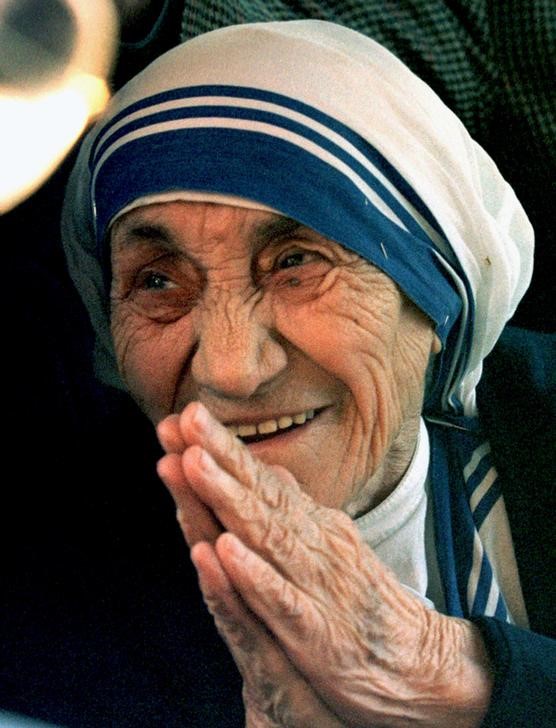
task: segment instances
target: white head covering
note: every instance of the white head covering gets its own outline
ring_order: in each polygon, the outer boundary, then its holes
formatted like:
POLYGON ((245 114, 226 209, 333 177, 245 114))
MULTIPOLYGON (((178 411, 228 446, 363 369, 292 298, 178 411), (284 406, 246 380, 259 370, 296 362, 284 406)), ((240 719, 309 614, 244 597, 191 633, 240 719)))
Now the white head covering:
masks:
POLYGON ((243 199, 241 204, 278 210, 349 247, 384 270, 433 321, 445 348, 433 409, 475 414, 474 391, 482 372, 482 360, 489 353, 528 286, 532 272, 533 232, 522 207, 490 158, 428 86, 381 45, 356 32, 331 23, 309 20, 233 26, 202 35, 168 52, 128 83, 114 98, 108 112, 84 142, 68 188, 63 218, 63 236, 72 275, 88 308, 97 334, 105 379, 115 370, 108 323, 106 279, 106 233, 112 220, 131 206, 163 199, 214 199, 213 194, 243 199))

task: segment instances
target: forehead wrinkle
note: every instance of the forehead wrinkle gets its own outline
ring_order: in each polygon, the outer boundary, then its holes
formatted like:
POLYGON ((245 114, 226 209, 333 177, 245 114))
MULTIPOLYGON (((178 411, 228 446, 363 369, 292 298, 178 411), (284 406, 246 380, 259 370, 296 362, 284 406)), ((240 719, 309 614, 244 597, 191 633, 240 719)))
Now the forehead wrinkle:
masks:
POLYGON ((271 218, 256 225, 253 234, 253 240, 257 248, 261 247, 267 244, 286 237, 293 234, 304 226, 296 220, 285 216, 273 214, 271 218))
MULTIPOLYGON (((184 248, 183 243, 178 242, 174 232, 170 226, 159 220, 143 219, 138 219, 117 221, 110 232, 110 238, 112 245, 116 242, 120 250, 128 250, 147 244, 161 248, 171 253, 186 257, 199 267, 204 270, 206 266, 191 251, 184 248)), ((279 241, 292 235, 305 226, 301 223, 291 218, 271 212, 270 217, 254 225, 249 235, 252 250, 255 254, 268 244, 279 241)))
MULTIPOLYGON (((120 231, 116 230, 111 230, 111 242, 114 243, 114 233, 120 250, 132 250, 146 244, 155 249, 161 249, 165 252, 189 261, 202 273, 206 273, 206 267, 179 242, 171 227, 159 222, 139 219, 120 231)), ((126 225, 124 220, 121 225, 126 225)))
POLYGON ((123 221, 119 224, 117 223, 111 231, 110 236, 112 243, 116 242, 121 249, 126 249, 139 246, 144 243, 151 243, 164 247, 173 252, 181 252, 174 239, 172 233, 169 228, 162 223, 138 220, 131 223, 127 223, 123 221))

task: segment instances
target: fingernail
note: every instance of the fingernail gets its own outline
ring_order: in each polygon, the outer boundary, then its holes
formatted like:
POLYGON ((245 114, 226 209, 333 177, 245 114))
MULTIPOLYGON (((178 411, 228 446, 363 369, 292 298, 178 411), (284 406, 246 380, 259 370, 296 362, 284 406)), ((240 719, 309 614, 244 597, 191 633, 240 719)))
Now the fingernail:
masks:
POLYGON ((221 541, 220 546, 224 546, 229 555, 233 559, 236 561, 244 561, 247 557, 249 553, 248 549, 236 535, 230 532, 226 532, 220 536, 217 543, 221 541))
POLYGON ((190 556, 191 560, 197 571, 199 570, 198 559, 198 554, 197 556, 198 549, 196 549, 194 544, 190 551, 190 556))
POLYGON ((171 415, 157 424, 156 431, 157 437, 163 449, 168 453, 181 452, 184 446, 183 440, 177 428, 179 425, 179 419, 178 415, 171 415))
POLYGON ((211 416, 205 406, 198 402, 193 416, 193 422, 198 429, 202 431, 206 430, 210 427, 211 421, 211 416))
POLYGON ((165 455, 161 458, 160 458, 156 464, 156 468, 158 476, 167 487, 170 487, 169 463, 168 456, 169 455, 165 455))
POLYGON ((199 466, 203 471, 208 472, 214 472, 217 467, 215 462, 211 455, 204 449, 200 449, 198 460, 199 466))

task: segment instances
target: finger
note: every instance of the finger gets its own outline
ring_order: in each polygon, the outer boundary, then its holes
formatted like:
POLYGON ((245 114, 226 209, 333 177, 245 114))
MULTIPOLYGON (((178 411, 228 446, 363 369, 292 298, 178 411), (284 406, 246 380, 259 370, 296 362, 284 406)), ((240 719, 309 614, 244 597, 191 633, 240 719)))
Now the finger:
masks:
MULTIPOLYGON (((200 402, 193 402, 186 408, 180 417, 180 429, 185 440, 190 447, 184 454, 183 466, 188 479, 194 482, 201 499, 218 497, 215 487, 215 480, 219 481, 217 490, 221 489, 219 501, 221 507, 228 498, 228 506, 235 498, 242 509, 252 506, 261 514, 266 513, 267 518, 278 511, 288 516, 293 532, 302 533, 308 542, 314 537, 319 540, 320 536, 311 518, 314 512, 323 510, 307 494, 303 493, 293 475, 282 466, 274 465, 269 466, 252 456, 245 444, 226 430, 200 402), (203 458, 196 446, 207 452, 209 457, 203 458), (250 498, 244 490, 249 490, 254 497, 250 498)), ((252 519, 253 515, 249 510, 244 518, 252 519)))
POLYGON ((251 455, 248 449, 239 438, 233 435, 219 422, 210 413, 200 402, 193 402, 186 407, 180 416, 179 422, 182 438, 189 445, 197 445, 208 451, 218 464, 245 485, 251 487, 255 485, 259 476, 259 468, 262 464, 251 455))
POLYGON ((295 478, 291 472, 281 465, 274 464, 270 464, 266 466, 268 470, 274 474, 278 480, 282 481, 297 489, 299 487, 295 478))
POLYGON ((216 463, 210 454, 197 445, 187 449, 182 458, 184 473, 199 498, 213 511, 225 530, 231 531, 299 586, 305 584, 310 577, 319 582, 319 576, 311 573, 311 568, 321 571, 323 536, 318 521, 313 518, 313 513, 318 507, 309 499, 304 500, 299 497, 299 489, 293 477, 288 474, 289 480, 278 479, 279 468, 265 468, 255 489, 246 487, 216 463))
POLYGON ((308 559, 306 541, 311 540, 316 543, 319 537, 318 528, 298 505, 296 501, 296 493, 291 494, 292 485, 279 480, 271 470, 266 471, 264 484, 259 484, 256 492, 246 487, 216 463, 208 452, 197 446, 192 446, 182 455, 182 465, 185 476, 196 494, 216 516, 226 530, 232 531, 279 568, 298 569, 297 579, 302 580, 306 578, 306 572, 303 566, 308 559))
POLYGON ((288 652, 295 656, 301 653, 302 661, 313 658, 306 651, 305 643, 318 641, 320 627, 324 621, 312 599, 300 589, 282 576, 274 567, 245 545, 234 534, 224 533, 216 542, 215 549, 224 570, 231 584, 246 604, 266 625, 288 652))
POLYGON ((221 516, 228 511, 239 510, 243 509, 244 501, 248 500, 250 495, 248 489, 219 465, 208 451, 196 445, 187 448, 181 458, 181 464, 183 475, 191 484, 198 496, 221 516))
POLYGON ((205 542, 199 542, 191 551, 191 557, 198 573, 199 583, 206 604, 215 621, 218 628, 233 654, 242 673, 249 664, 249 660, 255 651, 257 634, 262 627, 256 624, 240 601, 236 593, 220 563, 213 546, 205 542))
POLYGON ((264 627, 245 606, 235 591, 212 546, 200 543, 192 551, 192 558, 199 575, 199 582, 207 605, 214 617, 218 628, 229 647, 244 680, 244 699, 246 703, 247 726, 264 728, 292 726, 299 728, 312 728, 316 725, 323 728, 341 728, 341 724, 336 717, 321 701, 308 683, 298 672, 264 627))
POLYGON ((346 625, 343 616, 334 612, 332 620, 325 604, 316 601, 295 585, 283 578, 281 574, 257 554, 249 549, 232 534, 224 533, 215 544, 216 551, 229 580, 249 609, 262 621, 281 647, 295 668, 311 686, 319 700, 332 707, 352 715, 352 707, 344 698, 346 680, 351 683, 347 691, 349 696, 364 670, 360 669, 353 670, 350 662, 354 652, 358 653, 359 644, 346 641, 346 634, 352 634, 351 625, 346 625), (350 648, 342 655, 341 648, 347 644, 350 648))
POLYGON ((159 476, 169 490, 174 499, 177 509, 176 516, 187 543, 191 547, 200 541, 214 542, 222 532, 222 528, 217 519, 207 506, 199 499, 189 485, 183 473, 180 455, 173 453, 163 457, 157 464, 157 469, 159 476))
POLYGON ((351 582, 338 583, 332 591, 316 598, 305 591, 310 585, 297 586, 283 577, 277 570, 230 533, 224 533, 216 542, 216 552, 231 583, 247 606, 267 627, 299 673, 306 679, 320 700, 349 724, 366 725, 367 707, 380 693, 380 685, 395 685, 401 664, 411 665, 411 670, 415 669, 413 642, 420 643, 427 628, 415 628, 415 618, 427 611, 418 600, 412 597, 383 570, 381 575, 391 582, 389 592, 383 591, 384 601, 377 606, 373 593, 373 582, 369 580, 370 599, 361 614, 362 596, 351 582), (384 669, 386 664, 390 668, 390 675, 384 669))
POLYGON ((160 444, 166 453, 181 453, 185 448, 185 444, 180 430, 179 419, 179 415, 172 414, 159 422, 156 429, 157 434, 160 444))
MULTIPOLYGON (((251 454, 247 446, 237 437, 233 435, 211 415, 209 411, 199 402, 193 402, 180 414, 180 431, 188 447, 200 447, 207 452, 220 469, 236 479, 242 489, 247 488, 273 510, 289 511, 294 523, 298 523, 304 516, 325 510, 303 491, 294 477, 285 467, 278 465, 267 465, 251 454)), ((307 523, 297 529, 301 532, 314 534, 314 524, 307 523)), ((235 497, 239 496, 240 490, 235 490, 235 497)))
MULTIPOLYGON (((342 615, 348 610, 355 611, 364 619, 371 602, 375 605, 383 598, 389 603, 392 598, 392 581, 374 554, 362 542, 356 528, 345 513, 320 508, 311 501, 307 504, 299 498, 289 483, 278 479, 275 471, 267 470, 264 483, 259 484, 257 490, 267 497, 262 497, 245 487, 217 464, 209 453, 196 445, 186 450, 182 458, 184 472, 196 494, 216 516, 225 529, 237 535, 247 546, 275 568, 284 579, 308 595, 317 603, 330 605, 332 612, 342 615), (268 496, 272 486, 273 496, 268 496)), ((394 591, 399 588, 394 579, 394 591)))

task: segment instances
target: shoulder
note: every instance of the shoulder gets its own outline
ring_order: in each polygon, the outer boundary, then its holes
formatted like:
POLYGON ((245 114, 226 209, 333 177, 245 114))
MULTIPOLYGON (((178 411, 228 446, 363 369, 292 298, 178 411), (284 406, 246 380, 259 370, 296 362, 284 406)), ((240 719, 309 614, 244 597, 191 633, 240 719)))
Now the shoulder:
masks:
MULTIPOLYGON (((554 371, 556 352, 556 334, 536 332, 514 327, 507 327, 489 356, 485 359, 483 375, 478 388, 479 398, 497 393, 504 394, 506 389, 511 389, 515 395, 522 396, 527 392, 529 401, 532 394, 546 395, 551 394, 554 399, 556 388, 556 377, 554 371)), ((535 404, 541 404, 536 397, 535 404)), ((554 400, 551 405, 554 411, 554 400)))
POLYGON ((556 336, 509 328, 504 333, 494 350, 485 361, 483 375, 477 393, 480 420, 491 445, 493 459, 500 477, 525 599, 532 629, 554 635, 553 569, 550 563, 555 534, 553 519, 556 470, 554 447, 556 440, 556 388, 555 384, 556 336))
POLYGON ((556 418, 556 334, 546 334, 508 327, 503 333, 492 353, 485 359, 483 374, 477 390, 479 414, 485 428, 495 443, 509 443, 531 447, 537 450, 554 442, 556 418))

